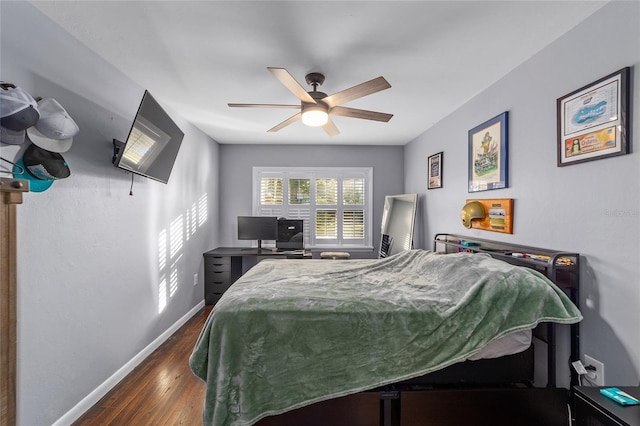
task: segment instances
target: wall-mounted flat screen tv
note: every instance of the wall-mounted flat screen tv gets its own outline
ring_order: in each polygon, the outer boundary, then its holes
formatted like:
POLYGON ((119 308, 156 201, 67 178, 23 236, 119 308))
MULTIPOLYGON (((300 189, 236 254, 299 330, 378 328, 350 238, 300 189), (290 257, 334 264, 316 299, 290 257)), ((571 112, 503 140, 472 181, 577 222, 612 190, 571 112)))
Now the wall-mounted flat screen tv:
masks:
POLYGON ((148 91, 146 90, 125 143, 114 139, 114 149, 113 164, 121 169, 159 181, 167 184, 184 135, 182 131, 148 91))

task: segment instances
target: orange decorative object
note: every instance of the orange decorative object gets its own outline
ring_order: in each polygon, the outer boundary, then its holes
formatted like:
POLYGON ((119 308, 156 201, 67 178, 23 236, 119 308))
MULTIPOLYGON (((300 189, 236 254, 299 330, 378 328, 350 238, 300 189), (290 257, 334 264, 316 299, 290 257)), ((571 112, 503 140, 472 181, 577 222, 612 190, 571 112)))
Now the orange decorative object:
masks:
POLYGON ((465 203, 478 202, 484 207, 486 214, 483 219, 476 219, 471 221, 471 228, 511 234, 513 234, 513 199, 467 199, 465 203))

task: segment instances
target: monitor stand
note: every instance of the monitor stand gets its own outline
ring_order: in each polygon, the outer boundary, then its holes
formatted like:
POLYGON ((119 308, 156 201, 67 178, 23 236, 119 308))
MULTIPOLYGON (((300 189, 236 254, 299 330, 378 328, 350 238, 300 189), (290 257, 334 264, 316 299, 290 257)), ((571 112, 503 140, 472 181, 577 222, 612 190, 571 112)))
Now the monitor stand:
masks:
POLYGON ((258 240, 258 244, 257 251, 259 253, 271 253, 276 251, 275 249, 267 248, 263 249, 262 246, 262 240, 258 240))
MULTIPOLYGON (((262 251, 262 240, 257 240, 258 244, 257 248, 255 247, 250 247, 242 248, 242 250, 256 250, 258 253, 262 251)), ((268 251, 272 251, 270 250, 265 250, 268 251)))

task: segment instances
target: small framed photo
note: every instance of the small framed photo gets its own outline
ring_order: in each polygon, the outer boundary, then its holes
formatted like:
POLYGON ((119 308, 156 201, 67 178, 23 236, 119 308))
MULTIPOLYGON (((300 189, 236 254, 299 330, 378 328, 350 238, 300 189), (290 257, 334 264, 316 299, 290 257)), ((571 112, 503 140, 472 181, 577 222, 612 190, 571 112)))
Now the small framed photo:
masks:
POLYGON ((475 127, 469 131, 468 138, 469 147, 468 156, 468 192, 474 192, 504 188, 508 187, 508 111, 503 113, 475 127))
POLYGON ((443 156, 443 152, 441 152, 428 157, 428 182, 427 189, 433 189, 442 188, 442 178, 443 156))
POLYGON ((614 156, 623 155, 629 153, 629 118, 630 96, 629 82, 630 68, 626 67, 557 99, 557 124, 558 128, 557 147, 557 167, 614 156))

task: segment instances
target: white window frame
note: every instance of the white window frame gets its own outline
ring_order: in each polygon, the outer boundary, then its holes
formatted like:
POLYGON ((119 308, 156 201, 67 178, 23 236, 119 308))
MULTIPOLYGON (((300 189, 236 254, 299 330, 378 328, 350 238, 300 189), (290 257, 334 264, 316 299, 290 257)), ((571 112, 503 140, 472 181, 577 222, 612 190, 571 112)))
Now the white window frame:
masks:
POLYGON ((373 182, 373 167, 265 167, 257 166, 253 169, 252 184, 252 209, 254 215, 263 216, 273 216, 295 218, 296 215, 288 216, 289 209, 298 210, 305 207, 298 205, 288 205, 289 191, 288 179, 311 179, 310 191, 309 219, 305 220, 305 249, 321 249, 325 250, 334 248, 356 250, 373 250, 372 214, 373 182), (353 178, 364 179, 365 201, 363 206, 364 212, 364 239, 342 239, 342 214, 344 210, 351 210, 360 206, 348 205, 343 205, 342 180, 353 178), (338 239, 316 239, 313 231, 315 227, 315 210, 329 207, 338 209, 338 239), (283 178, 283 206, 261 206, 260 201, 261 178, 283 178), (337 178, 339 182, 338 187, 338 206, 316 205, 315 192, 315 178, 337 178))

